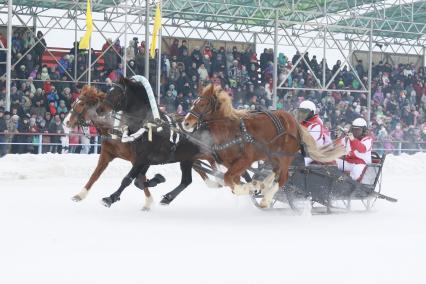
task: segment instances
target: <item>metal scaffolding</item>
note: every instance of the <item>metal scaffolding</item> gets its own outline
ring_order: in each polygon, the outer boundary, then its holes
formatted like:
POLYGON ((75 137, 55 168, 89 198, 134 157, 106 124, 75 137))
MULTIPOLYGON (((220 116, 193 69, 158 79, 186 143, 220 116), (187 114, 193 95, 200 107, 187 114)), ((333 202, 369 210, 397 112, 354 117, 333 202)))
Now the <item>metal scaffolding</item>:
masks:
MULTIPOLYGON (((278 82, 275 74, 273 93, 275 103, 278 89, 294 89, 324 91, 337 90, 330 85, 339 71, 346 65, 350 71, 354 69, 350 59, 353 51, 362 50, 369 52, 369 75, 372 71, 372 51, 413 54, 425 56, 426 36, 426 1, 420 0, 248 0, 214 0, 210 1, 190 0, 162 0, 163 26, 161 32, 162 36, 251 43, 274 45, 275 59, 280 51, 289 46, 299 51, 302 56, 285 79, 301 64, 306 64, 303 54, 313 48, 323 50, 323 58, 327 59, 326 51, 333 50, 342 58, 343 64, 336 72, 327 78, 324 71, 319 77, 313 71, 315 86, 308 88, 291 88, 285 86, 285 80, 278 82)), ((0 24, 11 28, 10 23, 26 27, 33 35, 37 29, 44 30, 44 37, 48 37, 51 30, 72 30, 77 41, 77 32, 85 30, 85 0, 46 0, 42 1, 22 0, 2 0, 0 4, 0 24)), ((145 69, 150 67, 148 55, 150 26, 153 22, 148 15, 153 15, 154 1, 144 0, 92 0, 94 31, 106 40, 109 36, 115 39, 124 38, 124 46, 127 47, 127 39, 129 35, 145 37, 146 57, 145 69)), ((355 92, 371 93, 371 74, 366 85, 359 77, 361 88, 355 92)), ((67 74, 74 82, 82 82, 88 70, 81 74, 67 74)), ((6 76, 11 80, 11 68, 7 68, 6 76)), ((89 60, 89 71, 100 57, 96 61, 89 60)), ((278 61, 274 59, 274 72, 276 74, 278 61)), ((11 47, 11 39, 8 35, 8 54, 11 47)), ((123 62, 127 62, 124 54, 123 62)), ((145 70, 145 76, 150 70, 145 70)))

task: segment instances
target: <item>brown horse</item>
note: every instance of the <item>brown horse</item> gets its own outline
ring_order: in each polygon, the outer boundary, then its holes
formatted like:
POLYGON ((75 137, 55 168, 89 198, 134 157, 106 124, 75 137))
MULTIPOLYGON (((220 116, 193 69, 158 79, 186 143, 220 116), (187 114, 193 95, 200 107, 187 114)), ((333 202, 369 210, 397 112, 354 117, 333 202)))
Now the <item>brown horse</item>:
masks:
POLYGON ((227 92, 210 85, 205 88, 200 96, 194 103, 190 111, 186 116, 183 122, 184 129, 191 132, 197 123, 207 123, 211 133, 215 149, 218 157, 228 169, 224 177, 225 185, 230 186, 235 194, 246 194, 253 190, 253 186, 259 186, 259 183, 240 185, 240 177, 243 172, 250 167, 253 162, 261 160, 268 161, 273 167, 273 173, 264 180, 263 187, 264 198, 261 203, 261 207, 268 207, 276 191, 285 184, 288 178, 288 169, 295 156, 303 146, 304 150, 315 160, 321 162, 329 162, 343 155, 344 151, 343 147, 332 145, 322 148, 318 148, 312 136, 296 121, 292 115, 282 110, 270 112, 250 112, 234 109, 231 102, 231 98, 227 92))
MULTIPOLYGON (((73 128, 79 124, 85 124, 90 121, 97 129, 100 135, 107 136, 111 136, 111 131, 113 127, 113 120, 103 118, 102 116, 112 111, 109 103, 105 101, 106 94, 100 91, 96 87, 84 86, 80 95, 74 103, 70 112, 64 121, 64 125, 68 128, 73 128)), ((113 159, 120 158, 129 161, 134 165, 136 162, 136 156, 134 151, 132 150, 131 143, 123 143, 119 139, 102 139, 101 146, 101 151, 97 165, 89 180, 81 191, 71 199, 78 202, 85 198, 94 184, 113 159)), ((146 198, 143 210, 149 210, 152 203, 153 199, 148 187, 142 187, 147 178, 143 175, 139 175, 135 183, 136 186, 144 190, 146 198)), ((218 186, 215 182, 209 180, 207 175, 203 171, 196 170, 206 183, 210 186, 218 186)), ((209 163, 214 164, 213 159, 209 163)))

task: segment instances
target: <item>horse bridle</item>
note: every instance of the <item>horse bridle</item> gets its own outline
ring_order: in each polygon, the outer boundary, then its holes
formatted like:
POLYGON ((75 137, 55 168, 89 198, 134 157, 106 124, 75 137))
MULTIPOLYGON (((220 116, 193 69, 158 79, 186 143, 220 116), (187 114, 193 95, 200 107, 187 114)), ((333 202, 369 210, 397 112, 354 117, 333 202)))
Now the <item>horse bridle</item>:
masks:
POLYGON ((79 125, 83 127, 88 127, 89 125, 83 117, 82 113, 84 112, 77 112, 74 108, 76 104, 80 102, 80 99, 77 98, 74 102, 71 107, 70 113, 77 116, 77 125, 79 125))
MULTIPOLYGON (((122 108, 123 101, 125 100, 125 102, 124 106, 127 107, 127 96, 125 95, 126 93, 126 86, 124 86, 124 87, 119 84, 113 83, 113 87, 118 87, 121 91, 118 102, 113 102, 110 96, 106 96, 104 101, 109 105, 110 105, 113 111, 116 112, 116 108, 122 108)), ((108 90, 107 94, 110 94, 111 90, 108 90)))
POLYGON ((217 98, 214 96, 204 97, 206 96, 201 96, 193 102, 193 106, 189 112, 189 114, 190 114, 197 118, 197 125, 199 126, 204 122, 202 118, 209 114, 210 114, 217 110, 218 104, 217 98), (202 112, 196 109, 196 104, 202 100, 208 100, 208 106, 206 110, 202 112))

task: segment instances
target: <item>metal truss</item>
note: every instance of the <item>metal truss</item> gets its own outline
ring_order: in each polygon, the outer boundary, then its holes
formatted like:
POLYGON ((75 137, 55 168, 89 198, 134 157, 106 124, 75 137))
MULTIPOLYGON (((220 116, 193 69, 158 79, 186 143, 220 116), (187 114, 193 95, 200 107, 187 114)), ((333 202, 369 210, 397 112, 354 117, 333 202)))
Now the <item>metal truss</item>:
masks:
MULTIPOLYGON (((271 44, 275 46, 291 46, 303 53, 312 48, 333 49, 342 56, 343 60, 350 69, 354 69, 349 59, 352 50, 376 51, 424 55, 426 43, 426 1, 422 0, 233 0, 213 0, 209 1, 193 0, 162 0, 163 26, 162 35, 165 36, 252 43, 271 44)), ((43 29, 47 34, 52 30, 85 31, 85 1, 77 0, 61 0, 23 1, 15 0, 18 5, 12 6, 14 23, 33 28, 43 29), (60 5, 61 9, 51 9, 60 5)), ((94 32, 102 35, 104 39, 110 37, 115 39, 124 37, 126 45, 128 35, 146 35, 145 23, 153 23, 146 18, 147 4, 149 1, 149 9, 153 9, 154 1, 138 0, 92 0, 94 32)), ((7 13, 8 9, 7 0, 2 0, 0 4, 0 25, 8 25, 7 13)), ((319 90, 329 90, 331 80, 327 81, 323 78, 315 78, 316 86, 319 90)), ((79 81, 85 74, 79 77, 75 73, 72 80, 79 81)), ((367 92, 371 90, 368 86, 362 85, 362 91, 367 92)))

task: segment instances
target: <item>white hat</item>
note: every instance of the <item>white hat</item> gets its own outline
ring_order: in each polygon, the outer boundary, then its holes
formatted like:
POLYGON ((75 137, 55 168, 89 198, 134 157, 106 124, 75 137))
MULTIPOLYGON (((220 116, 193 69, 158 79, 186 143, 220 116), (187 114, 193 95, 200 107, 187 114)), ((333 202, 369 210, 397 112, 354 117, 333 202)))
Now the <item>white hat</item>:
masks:
POLYGON ((299 106, 300 109, 307 109, 314 112, 315 114, 316 110, 316 106, 315 105, 312 101, 308 100, 305 100, 301 102, 299 106))
POLYGON ((352 126, 357 127, 367 127, 367 123, 366 120, 360 117, 360 118, 355 119, 352 123, 352 126))

